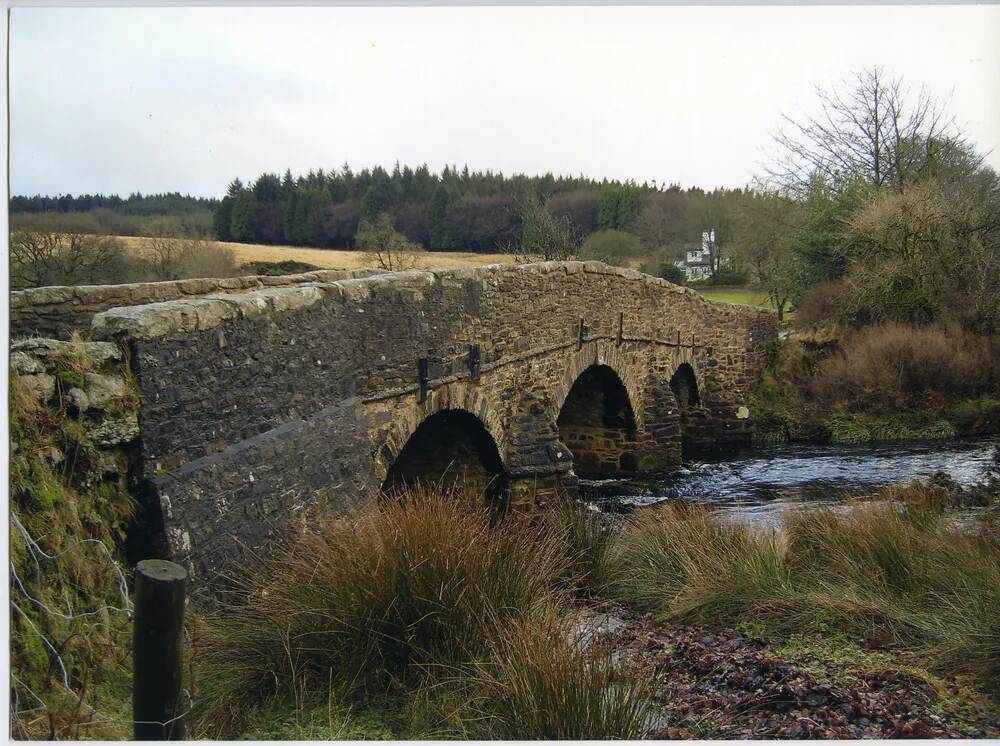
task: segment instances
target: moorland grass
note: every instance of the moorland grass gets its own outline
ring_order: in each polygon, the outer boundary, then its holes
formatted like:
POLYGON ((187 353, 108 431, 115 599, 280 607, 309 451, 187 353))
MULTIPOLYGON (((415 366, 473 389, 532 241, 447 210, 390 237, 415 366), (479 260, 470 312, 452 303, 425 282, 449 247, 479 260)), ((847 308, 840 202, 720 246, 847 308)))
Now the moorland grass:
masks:
POLYGON ((941 499, 931 486, 886 489, 871 502, 855 503, 848 512, 826 508, 788 515, 780 531, 724 522, 700 508, 672 505, 634 515, 620 535, 610 556, 611 592, 618 599, 673 619, 728 624, 763 623, 767 628, 783 634, 840 631, 857 636, 883 638, 922 650, 944 671, 974 674, 985 686, 996 691, 1000 681, 1000 545, 991 535, 958 530, 943 515, 941 499))
POLYGON ((540 526, 516 515, 497 525, 480 501, 418 492, 401 500, 373 507, 351 518, 327 519, 274 554, 248 583, 244 597, 223 607, 203 624, 196 653, 201 689, 196 731, 203 736, 232 737, 244 732, 255 709, 283 702, 302 710, 319 706, 335 691, 338 700, 348 703, 393 696, 413 710, 418 731, 485 736, 626 738, 642 735, 644 698, 637 685, 626 683, 609 690, 605 685, 613 675, 608 661, 588 661, 576 642, 562 640, 555 630, 561 606, 565 602, 575 554, 568 530, 547 520, 540 526))

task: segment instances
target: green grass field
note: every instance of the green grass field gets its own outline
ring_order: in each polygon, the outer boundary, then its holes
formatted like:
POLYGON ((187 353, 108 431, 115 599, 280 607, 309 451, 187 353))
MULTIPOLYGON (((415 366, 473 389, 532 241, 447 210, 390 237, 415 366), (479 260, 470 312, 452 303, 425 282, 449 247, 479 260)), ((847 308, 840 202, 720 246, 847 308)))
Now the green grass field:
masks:
MULTIPOLYGON (((754 306, 774 311, 775 307, 766 294, 760 291, 742 287, 707 287, 692 287, 708 300, 754 306)), ((786 305, 783 325, 788 325, 794 318, 795 312, 786 305)))
POLYGON ((773 309, 773 305, 769 300, 765 293, 747 288, 731 287, 710 288, 694 287, 694 289, 709 300, 756 306, 773 309))

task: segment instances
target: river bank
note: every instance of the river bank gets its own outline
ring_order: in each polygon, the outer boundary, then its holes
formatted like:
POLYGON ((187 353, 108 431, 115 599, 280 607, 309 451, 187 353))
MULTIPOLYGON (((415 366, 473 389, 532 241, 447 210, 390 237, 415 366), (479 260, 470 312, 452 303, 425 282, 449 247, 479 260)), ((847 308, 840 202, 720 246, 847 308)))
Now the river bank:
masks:
POLYGON ((996 340, 967 333, 956 328, 885 325, 844 332, 832 326, 802 330, 789 334, 776 345, 770 361, 751 397, 757 444, 799 443, 806 444, 849 444, 935 440, 1000 434, 1000 372, 996 363, 996 340))
MULTIPOLYGON (((491 526, 471 503, 425 496, 350 520, 326 522, 263 568, 245 601, 202 621, 199 647, 191 653, 201 685, 194 731, 205 737, 329 738, 343 732, 378 737, 534 738, 989 737, 999 735, 1000 647, 994 624, 1000 609, 1000 543, 985 521, 959 529, 948 512, 970 491, 938 483, 884 488, 845 512, 823 507, 782 517, 780 528, 729 522, 701 506, 672 503, 616 517, 573 508, 554 509, 532 521, 491 526)), ((981 486, 995 494, 995 480, 981 486)))
POLYGON ((888 738, 987 738, 1000 734, 1000 706, 957 678, 943 678, 927 670, 921 658, 881 639, 852 640, 847 637, 808 635, 771 637, 747 624, 740 629, 672 624, 619 607, 608 611, 583 610, 581 626, 588 631, 595 651, 611 650, 623 666, 623 675, 648 679, 655 708, 647 737, 659 739, 888 738))

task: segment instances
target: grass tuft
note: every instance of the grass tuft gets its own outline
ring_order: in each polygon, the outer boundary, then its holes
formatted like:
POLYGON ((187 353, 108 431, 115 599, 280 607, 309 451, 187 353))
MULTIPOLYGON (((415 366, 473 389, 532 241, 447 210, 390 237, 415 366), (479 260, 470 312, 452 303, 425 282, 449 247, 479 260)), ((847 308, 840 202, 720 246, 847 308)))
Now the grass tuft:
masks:
POLYGON ((963 532, 950 523, 942 510, 948 496, 934 486, 915 485, 883 489, 871 503, 854 503, 846 513, 828 507, 787 516, 780 532, 723 522, 703 509, 673 505, 633 517, 614 548, 612 593, 621 600, 675 619, 719 622, 732 625, 763 623, 776 633, 834 632, 903 644, 925 652, 939 670, 974 675, 990 690, 1000 690, 1000 545, 989 532, 963 532))
MULTIPOLYGON (((372 507, 349 519, 322 519, 314 529, 289 541, 246 584, 245 596, 213 613, 199 637, 200 709, 196 730, 205 737, 234 737, 249 727, 248 712, 283 701, 304 710, 326 702, 333 689, 348 703, 384 697, 403 697, 421 719, 418 731, 468 734, 515 726, 497 712, 481 712, 473 705, 501 686, 515 687, 514 675, 528 676, 525 670, 512 668, 511 659, 542 655, 539 634, 551 642, 550 628, 536 629, 565 599, 566 578, 573 578, 567 532, 516 517, 498 525, 479 499, 412 492, 407 498, 372 507)), ((538 658, 532 684, 539 699, 573 695, 576 709, 594 708, 586 722, 595 737, 621 737, 616 730, 599 731, 598 722, 615 729, 623 718, 607 705, 608 694, 595 686, 611 675, 606 668, 585 666, 581 655, 573 647, 557 645, 547 652, 560 660, 538 658)), ((540 709, 523 737, 544 732, 540 709)), ((626 686, 614 701, 638 699, 639 694, 626 686)), ((550 728, 566 731, 567 723, 550 728)))

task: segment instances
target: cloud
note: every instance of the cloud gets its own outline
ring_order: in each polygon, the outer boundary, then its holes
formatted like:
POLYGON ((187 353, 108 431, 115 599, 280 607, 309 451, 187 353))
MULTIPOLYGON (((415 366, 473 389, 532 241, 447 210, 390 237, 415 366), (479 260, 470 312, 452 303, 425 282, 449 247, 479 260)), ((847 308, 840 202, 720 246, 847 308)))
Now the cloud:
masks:
POLYGON ((173 191, 219 196, 233 177, 252 178, 263 170, 303 172, 318 167, 426 162, 434 169, 450 163, 507 171, 573 173, 705 186, 744 184, 752 177, 783 111, 794 115, 813 106, 812 85, 839 81, 864 65, 878 64, 951 100, 951 109, 975 141, 1000 165, 1000 52, 994 43, 1000 26, 1000 6, 812 7, 366 8, 16 8, 11 24, 11 163, 13 193, 173 191))

